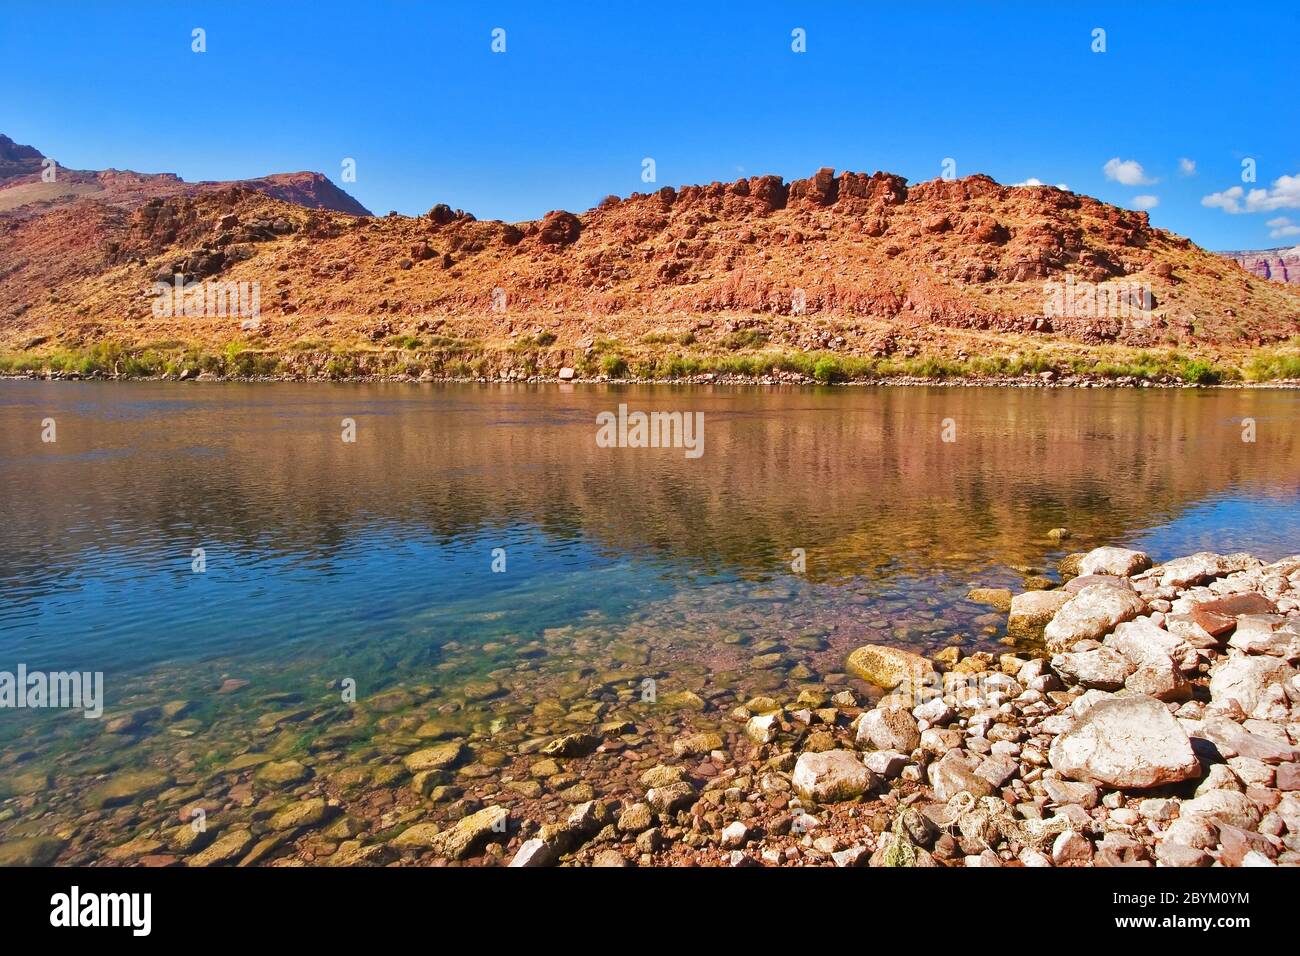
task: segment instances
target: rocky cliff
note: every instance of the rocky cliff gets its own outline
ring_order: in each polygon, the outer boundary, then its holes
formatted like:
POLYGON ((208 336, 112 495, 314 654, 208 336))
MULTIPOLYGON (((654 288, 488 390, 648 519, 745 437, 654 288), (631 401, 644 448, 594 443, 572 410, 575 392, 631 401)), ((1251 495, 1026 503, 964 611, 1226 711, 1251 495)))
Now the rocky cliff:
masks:
POLYGON ((1300 246, 1289 248, 1280 248, 1251 251, 1226 251, 1219 254, 1225 258, 1235 261, 1250 273, 1263 279, 1290 284, 1300 284, 1300 246))
POLYGON ((1247 272, 1175 234, 1152 227, 1146 215, 1048 186, 1006 187, 983 175, 911 184, 897 174, 821 171, 803 180, 763 176, 607 198, 585 213, 557 210, 530 222, 479 221, 471 214, 437 204, 426 215, 373 217, 332 210, 351 198, 314 173, 197 187, 124 173, 94 173, 99 190, 0 212, 0 347, 81 347, 108 339, 130 344, 163 341, 223 346, 235 339, 263 350, 330 348, 458 348, 460 356, 529 353, 524 367, 544 372, 614 348, 633 359, 638 353, 763 354, 784 350, 862 356, 1023 356, 1062 345, 1086 355, 1099 347, 1242 348, 1280 342, 1300 333, 1300 293, 1247 272), (255 333, 222 315, 161 320, 152 313, 153 284, 181 279, 259 283, 262 308, 255 333), (1083 291, 1082 308, 1051 309, 1052 289, 1083 291))

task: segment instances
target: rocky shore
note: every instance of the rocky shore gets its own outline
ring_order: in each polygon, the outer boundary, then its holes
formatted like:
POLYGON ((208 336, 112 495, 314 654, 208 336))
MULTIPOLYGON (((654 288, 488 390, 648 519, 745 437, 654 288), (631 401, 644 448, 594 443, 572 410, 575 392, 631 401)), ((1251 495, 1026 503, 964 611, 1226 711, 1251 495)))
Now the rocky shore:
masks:
MULTIPOLYGON (((878 643, 839 652, 811 633, 778 640, 733 634, 718 642, 746 668, 711 675, 682 660, 665 671, 634 635, 613 641, 599 628, 546 636, 513 650, 517 664, 460 682, 453 691, 404 686, 349 705, 306 702, 289 694, 261 694, 238 724, 226 713, 254 689, 232 677, 216 688, 214 712, 183 700, 107 714, 98 736, 71 753, 90 753, 101 773, 87 778, 72 760, 11 747, 0 767, 0 864, 147 865, 876 866, 1295 865, 1300 854, 1300 554, 1268 565, 1248 555, 1200 553, 1155 566, 1140 552, 1104 547, 1060 561, 1061 586, 1023 592, 981 587, 970 598, 1007 617, 1009 653, 964 652, 956 644, 926 656, 878 643), (125 761, 129 746, 145 747, 138 763, 125 761), (669 689, 669 673, 695 689, 669 689)), ((487 645, 445 646, 443 669, 498 652, 487 645)))
POLYGON ((703 780, 688 767, 660 764, 641 776, 645 796, 632 802, 584 802, 568 818, 546 824, 515 850, 510 865, 663 863, 871 866, 1267 866, 1300 864, 1300 592, 1300 555, 1267 565, 1245 554, 1196 554, 1154 567, 1141 552, 1105 547, 1063 561, 1064 588, 1018 594, 985 592, 984 599, 1002 602, 1022 628, 1044 625, 1045 656, 944 653, 937 661, 884 646, 860 646, 846 662, 848 672, 892 692, 866 710, 853 693, 804 693, 792 703, 756 698, 735 711, 752 746, 721 754, 718 739, 684 736, 673 748, 684 758, 708 751, 718 770, 703 780))
POLYGON ((603 376, 500 373, 490 376, 466 376, 426 373, 350 373, 341 376, 323 372, 288 372, 269 375, 225 375, 208 372, 152 375, 129 375, 32 370, 21 372, 0 373, 0 380, 87 381, 233 382, 249 383, 330 382, 427 384, 564 384, 788 386, 926 386, 1027 388, 1300 388, 1300 378, 1277 378, 1255 381, 1187 380, 1171 374, 1153 378, 1136 375, 1076 374, 1047 371, 1030 375, 953 375, 931 376, 904 374, 826 380, 792 371, 763 374, 705 373, 683 376, 603 376))

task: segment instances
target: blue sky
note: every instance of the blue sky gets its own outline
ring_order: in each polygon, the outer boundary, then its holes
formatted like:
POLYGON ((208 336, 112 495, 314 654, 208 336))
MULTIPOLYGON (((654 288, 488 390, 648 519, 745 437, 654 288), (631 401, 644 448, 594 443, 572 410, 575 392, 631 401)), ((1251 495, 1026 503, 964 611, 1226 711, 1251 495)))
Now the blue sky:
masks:
POLYGON ((374 211, 416 214, 441 201, 487 218, 532 219, 553 208, 586 209, 608 194, 767 173, 799 179, 823 165, 864 171, 887 169, 919 182, 940 175, 943 158, 954 158, 958 176, 982 171, 1007 184, 1036 178, 1132 208, 1140 195, 1158 199, 1151 220, 1216 250, 1300 244, 1300 127, 1293 110, 1300 17, 1295 2, 1230 7, 1206 2, 1121 4, 925 3, 504 3, 134 3, 91 5, 2 4, 0 18, 0 130, 72 167, 176 172, 188 180, 237 178, 315 168, 340 183, 343 158, 356 159, 357 181, 340 184, 374 211), (191 52, 191 30, 206 29, 207 53, 191 52), (1106 53, 1091 52, 1093 28, 1106 30, 1106 53), (656 162, 655 187, 640 180, 645 157, 656 162), (506 30, 506 53, 493 54, 491 30, 506 30), (806 30, 807 53, 791 51, 794 28, 806 30), (1245 158, 1256 163, 1257 183, 1240 181, 1245 158), (1196 163, 1190 176, 1179 170, 1184 157, 1196 163))

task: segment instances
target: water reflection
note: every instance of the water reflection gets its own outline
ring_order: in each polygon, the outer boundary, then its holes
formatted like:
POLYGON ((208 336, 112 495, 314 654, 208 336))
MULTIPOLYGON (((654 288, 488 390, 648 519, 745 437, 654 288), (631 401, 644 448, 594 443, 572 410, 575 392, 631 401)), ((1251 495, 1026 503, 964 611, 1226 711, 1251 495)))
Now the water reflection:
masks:
MULTIPOLYGON (((433 615, 446 627, 524 591, 536 618, 514 624, 535 631, 586 609, 611 614, 688 589, 777 580, 793 594, 825 604, 887 602, 891 589, 903 588, 919 606, 952 603, 967 583, 1009 583, 1017 569, 1044 569, 1062 548, 1043 534, 1053 526, 1073 529, 1066 550, 1133 540, 1161 557, 1198 547, 1248 548, 1268 558, 1295 549, 1300 462, 1296 427, 1300 393, 1285 391, 926 389, 794 389, 352 385, 202 385, 12 382, 0 384, 0 476, 8 490, 0 556, 0 650, 25 645, 59 657, 90 647, 121 665, 222 648, 271 654, 298 639, 384 627, 386 640, 433 615), (597 448, 595 418, 621 403, 647 411, 704 412, 706 455, 690 460, 678 449, 597 448), (44 446, 38 425, 47 416, 58 422, 58 443, 44 446), (490 551, 506 547, 509 573, 490 573, 490 551), (190 554, 204 547, 209 573, 191 574, 190 554), (790 571, 795 548, 807 552, 806 575, 790 571), (340 440, 345 417, 357 423, 356 444, 340 440), (1242 442, 1242 420, 1255 419, 1256 442, 1242 442)), ((716 592, 719 615, 751 591, 716 592)))

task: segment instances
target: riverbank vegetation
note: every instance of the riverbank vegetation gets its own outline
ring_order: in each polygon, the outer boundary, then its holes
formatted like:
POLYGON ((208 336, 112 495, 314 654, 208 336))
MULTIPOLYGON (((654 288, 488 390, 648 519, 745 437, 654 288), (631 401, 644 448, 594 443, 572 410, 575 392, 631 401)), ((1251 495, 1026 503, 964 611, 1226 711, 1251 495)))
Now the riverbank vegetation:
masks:
POLYGON ((1200 355, 1174 349, 1134 349, 1112 346, 1083 349, 1037 349, 975 356, 933 354, 873 356, 773 349, 711 353, 683 346, 680 341, 625 347, 616 341, 599 339, 577 356, 556 347, 553 338, 522 337, 505 348, 492 348, 472 340, 407 336, 380 344, 344 348, 306 339, 286 348, 264 348, 253 342, 232 341, 219 351, 176 341, 160 341, 137 346, 105 341, 83 349, 0 353, 0 374, 141 379, 215 377, 225 378, 346 379, 383 377, 440 379, 555 378, 566 362, 578 379, 690 380, 706 376, 761 380, 798 379, 825 384, 901 380, 1015 381, 1028 378, 1203 385, 1300 381, 1300 342, 1224 355, 1200 355))

